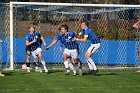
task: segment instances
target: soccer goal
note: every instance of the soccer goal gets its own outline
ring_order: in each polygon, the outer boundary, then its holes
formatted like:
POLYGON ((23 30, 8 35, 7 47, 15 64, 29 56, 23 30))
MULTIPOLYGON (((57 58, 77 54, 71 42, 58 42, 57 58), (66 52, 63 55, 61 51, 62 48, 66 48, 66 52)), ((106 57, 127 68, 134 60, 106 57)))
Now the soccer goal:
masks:
MULTIPOLYGON (((0 13, 1 18, 4 20, 0 22, 3 26, 0 25, 1 28, 3 28, 2 32, 0 33, 1 37, 7 40, 8 44, 5 49, 4 45, 0 45, 1 49, 0 51, 6 51, 1 53, 0 61, 8 63, 10 64, 10 69, 12 70, 17 67, 13 64, 22 64, 26 62, 25 41, 25 36, 28 32, 28 27, 30 23, 36 25, 38 31, 44 36, 45 40, 48 45, 56 37, 59 32, 58 29, 60 25, 65 24, 69 26, 70 31, 80 32, 80 21, 84 20, 88 21, 90 27, 96 34, 102 38, 101 47, 97 53, 92 56, 93 59, 97 65, 102 68, 116 67, 136 67, 140 64, 137 55, 137 48, 139 33, 137 29, 132 28, 132 25, 139 19, 140 11, 140 5, 127 5, 105 4, 88 4, 66 3, 56 3, 36 2, 10 2, 10 8, 8 8, 10 14, 6 11, 5 16, 0 13)), ((43 51, 43 55, 47 64, 52 64, 53 68, 58 68, 63 66, 62 54, 63 53, 59 52, 58 44, 57 44, 49 50, 45 52, 43 45, 42 46, 43 51)), ((80 47, 80 52, 79 57, 84 65, 86 66, 87 63, 85 59, 84 54, 90 45, 89 40, 86 44, 83 43, 79 43, 80 47)), ((33 62, 33 59, 30 61, 33 62)))

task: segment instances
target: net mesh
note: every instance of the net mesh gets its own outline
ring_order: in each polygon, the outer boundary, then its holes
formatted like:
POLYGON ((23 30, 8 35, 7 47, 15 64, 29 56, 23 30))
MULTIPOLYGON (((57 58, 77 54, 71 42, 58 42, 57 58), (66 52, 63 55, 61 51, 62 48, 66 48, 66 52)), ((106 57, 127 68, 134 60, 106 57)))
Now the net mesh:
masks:
MULTIPOLYGON (((68 25, 70 29, 68 30, 76 32, 80 32, 81 28, 80 27, 80 20, 84 20, 88 21, 89 25, 89 26, 94 32, 94 33, 102 38, 101 47, 97 53, 92 56, 93 59, 98 66, 102 68, 107 68, 111 66, 116 67, 125 67, 132 66, 134 67, 139 65, 137 54, 138 32, 139 34, 138 30, 132 28, 132 26, 139 18, 139 12, 140 8, 135 8, 113 7, 103 7, 71 6, 65 6, 61 5, 61 6, 56 5, 50 6, 52 5, 22 5, 18 4, 13 6, 14 22, 14 63, 17 64, 24 63, 26 62, 25 43, 25 37, 28 32, 28 27, 31 22, 37 26, 37 31, 39 31, 44 37, 48 45, 52 42, 59 32, 58 29, 62 24, 66 24, 68 25)), ((57 44, 47 51, 44 50, 44 46, 42 44, 43 54, 43 55, 47 64, 50 64, 54 66, 52 67, 58 68, 63 66, 62 54, 59 50, 58 46, 58 42, 57 44)), ((4 26, 0 26, 3 30, 0 34, 1 34, 1 37, 8 38, 9 36, 9 8, 4 8, 3 11, 6 11, 4 15, 0 14, 1 15, 1 19, 0 21, 4 21, 0 23, 4 26)), ((89 40, 86 44, 82 43, 79 43, 80 48, 80 52, 79 57, 82 61, 85 67, 87 64, 84 55, 90 44, 89 40)), ((7 55, 5 56, 9 56, 9 45, 6 45, 7 49, 6 53, 7 55)), ((0 58, 2 60, 4 55, 5 54, 1 53, 2 54, 0 58)), ((7 62, 9 62, 9 57, 7 57, 7 62)), ((2 47, 0 51, 2 52, 2 47)))
POLYGON ((0 43, 0 69, 4 69, 10 66, 9 65, 10 58, 9 57, 10 53, 9 49, 10 51, 9 44, 9 35, 10 37, 9 28, 9 5, 7 4, 0 4, 0 40, 3 40, 7 43, 6 44, 0 43))

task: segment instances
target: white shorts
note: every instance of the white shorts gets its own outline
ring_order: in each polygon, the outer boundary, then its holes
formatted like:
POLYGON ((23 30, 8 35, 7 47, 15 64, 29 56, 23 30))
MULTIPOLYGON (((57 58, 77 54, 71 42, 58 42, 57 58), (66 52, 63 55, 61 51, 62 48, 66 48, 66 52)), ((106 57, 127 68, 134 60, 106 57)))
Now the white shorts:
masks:
POLYGON ((42 51, 42 49, 40 48, 38 48, 32 52, 32 55, 35 59, 40 51, 41 53, 42 51))
POLYGON ((66 48, 65 47, 63 54, 67 54, 70 58, 71 57, 75 59, 78 58, 78 54, 77 49, 70 50, 66 48))
POLYGON ((100 43, 96 44, 91 44, 91 45, 88 49, 87 51, 93 54, 94 52, 95 54, 96 50, 97 52, 100 46, 100 43))

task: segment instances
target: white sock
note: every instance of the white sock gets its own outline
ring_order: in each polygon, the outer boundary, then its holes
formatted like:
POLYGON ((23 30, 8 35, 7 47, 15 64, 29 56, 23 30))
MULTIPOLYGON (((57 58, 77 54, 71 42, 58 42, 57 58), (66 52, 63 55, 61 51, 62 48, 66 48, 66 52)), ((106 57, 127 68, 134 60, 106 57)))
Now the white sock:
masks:
POLYGON ((82 63, 78 58, 78 68, 81 69, 82 69, 82 63))
POLYGON ((43 65, 44 69, 47 69, 45 62, 46 61, 41 61, 42 65, 43 65))
POLYGON ((94 62, 90 57, 88 60, 92 66, 94 70, 97 70, 97 68, 94 62))
POLYGON ((69 63, 68 65, 73 72, 76 73, 76 71, 72 63, 69 63))
POLYGON ((69 68, 68 63, 68 61, 64 61, 64 64, 66 69, 69 68))
POLYGON ((68 61, 64 61, 64 64, 67 72, 70 72, 68 64, 68 61))
POLYGON ((89 69, 92 70, 94 69, 91 64, 91 63, 88 62, 89 69))

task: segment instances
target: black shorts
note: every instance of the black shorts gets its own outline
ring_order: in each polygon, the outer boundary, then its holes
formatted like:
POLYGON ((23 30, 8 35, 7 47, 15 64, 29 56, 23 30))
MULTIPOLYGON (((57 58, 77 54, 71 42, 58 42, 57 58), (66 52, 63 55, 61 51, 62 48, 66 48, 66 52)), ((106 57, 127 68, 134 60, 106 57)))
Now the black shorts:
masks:
POLYGON ((32 51, 26 48, 26 55, 31 56, 32 53, 30 52, 32 51))

